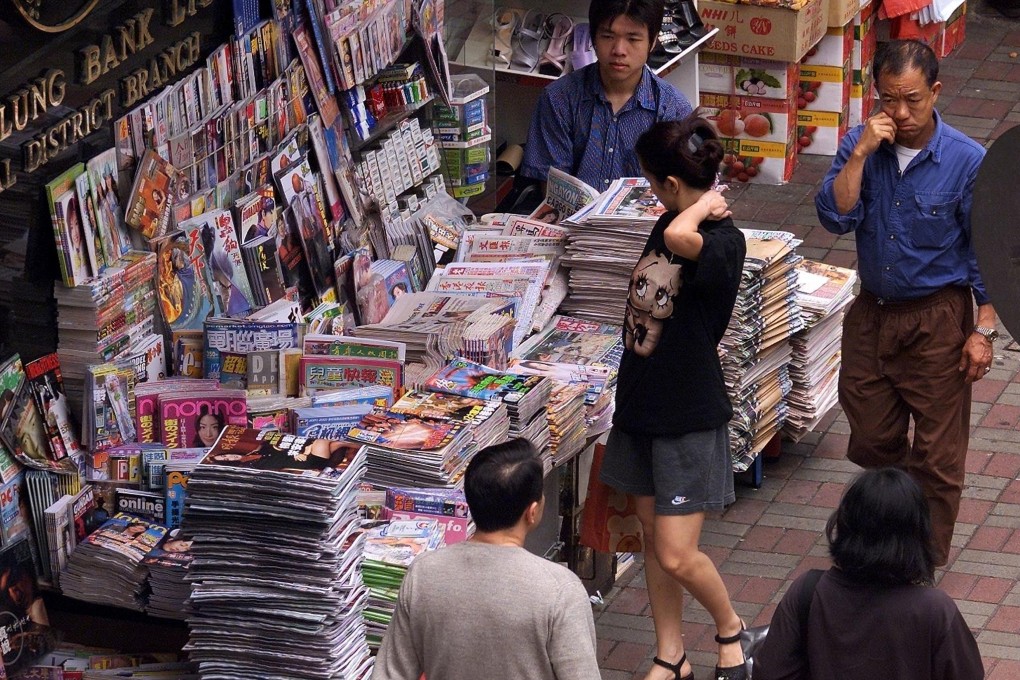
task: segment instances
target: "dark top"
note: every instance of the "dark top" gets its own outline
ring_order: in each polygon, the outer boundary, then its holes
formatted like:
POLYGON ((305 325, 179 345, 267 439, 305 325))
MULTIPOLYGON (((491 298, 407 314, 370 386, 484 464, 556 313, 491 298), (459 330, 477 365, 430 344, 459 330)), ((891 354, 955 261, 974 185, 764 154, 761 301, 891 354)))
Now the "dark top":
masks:
POLYGON ((952 599, 944 592, 932 587, 908 585, 894 586, 860 584, 850 579, 833 567, 817 583, 808 620, 807 667, 800 646, 800 635, 796 608, 804 577, 798 578, 787 591, 774 614, 769 632, 755 658, 754 680, 841 680, 849 678, 873 678, 885 680, 981 680, 984 676, 982 661, 975 639, 952 599))
POLYGON ((863 125, 847 133, 815 199, 819 220, 827 230, 839 234, 854 232, 862 287, 882 300, 899 301, 922 298, 950 286, 970 286, 979 305, 989 302, 973 250, 970 219, 974 185, 985 151, 983 147, 945 123, 935 111, 936 126, 932 137, 901 174, 895 146, 885 141, 865 162, 859 202, 845 215, 840 215, 836 207, 834 184, 836 177, 849 159, 863 132, 863 125))
POLYGON ((664 231, 677 212, 667 212, 656 223, 630 279, 623 331, 625 349, 619 369, 614 425, 625 431, 653 435, 678 435, 720 427, 729 421, 733 413, 725 387, 717 347, 727 327, 739 287, 746 248, 745 238, 729 218, 718 221, 704 221, 698 228, 705 242, 697 262, 672 254, 665 245, 664 231))

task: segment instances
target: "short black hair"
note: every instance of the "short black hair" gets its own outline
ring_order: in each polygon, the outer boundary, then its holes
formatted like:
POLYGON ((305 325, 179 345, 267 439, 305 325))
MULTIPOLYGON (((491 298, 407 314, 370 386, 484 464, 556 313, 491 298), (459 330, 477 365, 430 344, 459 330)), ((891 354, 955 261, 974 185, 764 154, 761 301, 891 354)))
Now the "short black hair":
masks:
POLYGON ((676 176, 691 188, 708 190, 714 184, 724 155, 724 149, 715 131, 707 121, 694 114, 680 121, 664 121, 655 124, 639 137, 635 145, 635 151, 643 170, 660 182, 664 182, 668 176, 676 176))
POLYGON ((895 585, 918 583, 931 584, 934 576, 934 552, 930 514, 927 502, 918 484, 904 471, 892 467, 864 471, 846 491, 838 507, 827 522, 826 533, 833 562, 849 577, 859 582, 895 585))
POLYGON ((902 75, 907 71, 915 68, 920 69, 925 79, 927 85, 930 89, 937 82, 939 71, 939 64, 936 55, 931 47, 917 40, 891 40, 879 44, 873 60, 873 70, 876 86, 879 86, 881 74, 902 75))
POLYGON ((589 8, 589 18, 590 32, 593 40, 600 29, 611 23, 619 16, 626 16, 636 22, 647 26, 650 42, 654 43, 660 31, 664 12, 664 0, 591 0, 589 8))
POLYGON ((478 530, 484 532, 492 532, 507 529, 515 525, 531 503, 540 501, 543 496, 543 467, 534 445, 526 439, 518 438, 485 448, 477 453, 467 467, 464 485, 466 499, 473 520, 478 530))

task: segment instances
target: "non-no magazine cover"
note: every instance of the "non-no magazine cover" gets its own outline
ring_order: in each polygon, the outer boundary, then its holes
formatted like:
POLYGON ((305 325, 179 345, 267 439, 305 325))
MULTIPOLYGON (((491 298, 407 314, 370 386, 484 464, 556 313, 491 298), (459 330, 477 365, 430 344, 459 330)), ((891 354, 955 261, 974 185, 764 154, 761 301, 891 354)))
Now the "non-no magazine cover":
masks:
POLYGON ((202 392, 181 393, 159 398, 159 410, 163 443, 169 448, 208 447, 213 445, 225 425, 244 425, 247 421, 247 403, 245 390, 221 389, 202 392))
POLYGON ((228 424, 219 439, 202 461, 201 465, 212 465, 281 472, 309 476, 335 477, 352 467, 364 465, 364 458, 360 446, 349 442, 335 441, 287 434, 277 430, 257 430, 228 424))

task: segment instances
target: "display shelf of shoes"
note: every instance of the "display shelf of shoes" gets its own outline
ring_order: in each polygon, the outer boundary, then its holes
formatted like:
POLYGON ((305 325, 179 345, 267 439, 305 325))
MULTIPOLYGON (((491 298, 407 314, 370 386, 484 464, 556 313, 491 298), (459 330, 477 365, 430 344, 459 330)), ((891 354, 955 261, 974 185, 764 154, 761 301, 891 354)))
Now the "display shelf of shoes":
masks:
MULTIPOLYGON (((586 4, 573 0, 521 0, 508 6, 503 0, 447 0, 445 11, 445 44, 452 72, 468 70, 480 74, 492 88, 490 125, 495 148, 499 149, 503 143, 520 144, 526 141, 529 121, 542 89, 560 76, 549 73, 557 71, 556 67, 540 69, 538 65, 529 71, 511 63, 513 57, 503 60, 493 55, 498 43, 513 42, 512 31, 499 29, 500 19, 507 19, 505 12, 516 11, 518 19, 525 19, 529 8, 539 9, 547 17, 560 14, 570 18, 574 26, 587 25, 586 4)), ((684 93, 690 101, 695 103, 699 100, 698 54, 712 39, 718 29, 711 30, 664 63, 652 70, 684 93)), ((569 65, 571 61, 569 52, 557 62, 569 65)), ((565 41, 565 47, 572 48, 575 40, 572 36, 565 41)), ((536 60, 532 54, 532 61, 541 61, 541 53, 536 60)))

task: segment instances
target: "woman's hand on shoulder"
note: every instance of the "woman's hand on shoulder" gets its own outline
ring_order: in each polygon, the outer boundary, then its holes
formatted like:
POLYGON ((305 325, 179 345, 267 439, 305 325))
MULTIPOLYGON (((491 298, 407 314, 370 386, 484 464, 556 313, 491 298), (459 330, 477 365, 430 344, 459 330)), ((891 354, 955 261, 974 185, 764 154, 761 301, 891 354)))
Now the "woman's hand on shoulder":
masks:
POLYGON ((706 219, 717 220, 731 216, 732 212, 728 207, 728 203, 719 191, 712 189, 703 194, 698 201, 706 211, 706 219))

